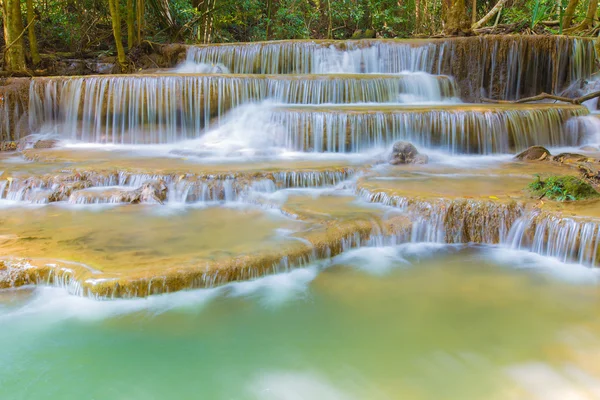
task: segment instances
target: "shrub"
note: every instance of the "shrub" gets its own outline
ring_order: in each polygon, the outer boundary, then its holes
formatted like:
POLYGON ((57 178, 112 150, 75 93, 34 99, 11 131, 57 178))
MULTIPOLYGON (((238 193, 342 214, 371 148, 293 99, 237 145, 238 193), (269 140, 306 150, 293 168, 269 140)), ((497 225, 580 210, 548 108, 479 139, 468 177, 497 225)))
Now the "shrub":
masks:
POLYGON ((600 195, 590 184, 574 176, 550 176, 543 180, 538 174, 536 180, 527 187, 532 193, 540 198, 546 198, 550 200, 561 201, 574 201, 599 197, 600 195))

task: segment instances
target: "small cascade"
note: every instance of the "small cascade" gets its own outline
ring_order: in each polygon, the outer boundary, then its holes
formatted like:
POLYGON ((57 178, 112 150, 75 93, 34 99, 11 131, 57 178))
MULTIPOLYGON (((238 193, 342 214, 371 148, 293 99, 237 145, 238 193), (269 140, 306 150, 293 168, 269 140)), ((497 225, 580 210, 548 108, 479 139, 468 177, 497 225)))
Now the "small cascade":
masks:
POLYGON ((8 80, 5 84, 0 83, 0 141, 10 141, 17 140, 28 134, 27 107, 27 91, 28 79, 22 78, 13 78, 8 80))
POLYGON ((122 171, 92 171, 88 172, 78 171, 66 174, 23 178, 11 178, 1 177, 0 182, 0 200, 7 200, 39 204, 58 202, 67 202, 71 204, 104 204, 128 202, 128 193, 143 186, 146 182, 163 181, 167 188, 167 201, 171 203, 180 203, 252 201, 248 194, 253 192, 270 193, 279 189, 294 188, 312 188, 335 185, 348 179, 357 172, 352 168, 341 168, 336 170, 308 171, 278 171, 261 173, 206 175, 174 174, 156 174, 134 173, 122 171))
POLYGON ((527 212, 523 206, 515 201, 506 203, 484 200, 459 199, 455 200, 442 199, 430 200, 422 200, 390 195, 384 192, 373 192, 361 187, 357 192, 361 198, 370 202, 380 203, 403 209, 409 216, 412 222, 411 241, 418 242, 500 244, 514 249, 530 251, 542 255, 556 258, 563 262, 575 262, 588 266, 598 266, 600 244, 600 221, 584 220, 574 218, 566 218, 558 214, 541 212, 537 210, 527 212))
POLYGON ((434 71, 436 44, 431 43, 420 46, 412 46, 409 42, 393 41, 348 41, 342 42, 283 41, 279 42, 265 42, 200 46, 188 47, 186 63, 213 64, 219 63, 224 65, 234 73, 285 74, 354 73, 396 73, 404 71, 434 71))
POLYGON ((598 251, 600 244, 600 222, 581 220, 574 218, 565 218, 561 216, 534 211, 526 214, 514 223, 504 243, 511 248, 528 250, 539 254, 556 258, 564 262, 576 262, 580 264, 593 267, 598 265, 598 251))
POLYGON ((501 242, 507 235, 513 225, 523 214, 523 206, 516 202, 501 203, 490 201, 482 201, 466 199, 446 199, 426 200, 390 195, 384 192, 373 192, 364 188, 359 188, 357 192, 360 197, 368 202, 379 203, 399 208, 405 211, 412 222, 412 230, 410 240, 414 242, 432 242, 457 244, 466 243, 496 244, 501 242))
POLYGON ((577 144, 588 145, 600 145, 600 119, 596 116, 591 115, 589 116, 581 116, 567 120, 566 130, 569 136, 577 139, 577 144))
POLYGON ((545 92, 558 92, 571 82, 589 77, 594 70, 594 44, 592 39, 557 37, 513 36, 493 36, 418 41, 384 40, 368 40, 337 42, 288 41, 189 47, 186 62, 213 64, 221 63, 235 73, 266 73, 271 74, 308 73, 396 73, 404 71, 421 71, 429 73, 455 76, 460 83, 465 98, 480 98, 482 88, 490 98, 513 99, 545 92))
POLYGON ((267 99, 274 102, 301 104, 342 103, 398 103, 404 99, 426 101, 440 101, 458 96, 458 90, 450 77, 419 74, 344 76, 268 76, 184 75, 112 76, 72 78, 48 78, 32 79, 29 105, 31 130, 46 124, 58 124, 55 128, 63 137, 95 143, 131 144, 144 143, 169 143, 184 139, 197 138, 201 130, 210 127, 212 117, 218 121, 227 111, 240 105, 267 99))
POLYGON ((327 108, 293 107, 276 109, 271 120, 284 131, 279 135, 286 148, 299 151, 336 152, 360 152, 375 147, 385 147, 397 140, 407 140, 419 146, 440 148, 455 153, 470 153, 481 154, 504 153, 521 150, 532 145, 562 146, 579 144, 578 136, 566 135, 563 125, 569 118, 587 113, 585 107, 527 108, 496 108, 492 106, 456 107, 451 108, 425 107, 391 108, 387 110, 383 107, 363 108, 327 108))

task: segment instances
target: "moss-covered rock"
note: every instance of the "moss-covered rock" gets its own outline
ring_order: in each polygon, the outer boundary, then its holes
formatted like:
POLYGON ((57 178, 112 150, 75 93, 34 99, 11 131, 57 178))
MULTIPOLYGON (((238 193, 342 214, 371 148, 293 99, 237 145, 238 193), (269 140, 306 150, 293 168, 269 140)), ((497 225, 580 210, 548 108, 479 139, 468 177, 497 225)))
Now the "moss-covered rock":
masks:
POLYGON ((534 195, 539 197, 557 201, 572 201, 590 199, 600 197, 600 194, 588 183, 574 176, 550 176, 544 179, 538 175, 538 178, 527 187, 534 195))

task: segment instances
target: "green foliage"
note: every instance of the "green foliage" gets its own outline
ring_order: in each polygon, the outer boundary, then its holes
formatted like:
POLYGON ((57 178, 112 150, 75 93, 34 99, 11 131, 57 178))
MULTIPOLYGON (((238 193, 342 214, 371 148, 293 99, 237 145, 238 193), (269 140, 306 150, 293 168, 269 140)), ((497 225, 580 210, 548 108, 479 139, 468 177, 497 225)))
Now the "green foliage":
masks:
POLYGON ((538 174, 535 181, 528 185, 528 189, 535 195, 539 197, 562 202, 565 201, 574 201, 599 197, 600 195, 590 184, 574 176, 550 176, 543 180, 538 174))
POLYGON ((535 0, 535 4, 532 11, 530 28, 535 28, 538 23, 544 20, 550 19, 552 16, 552 11, 554 8, 556 3, 552 0, 535 0))
MULTIPOLYGON (((241 42, 271 39, 326 39, 330 30, 333 39, 348 39, 358 31, 364 32, 365 36, 372 37, 371 31, 378 37, 409 37, 415 35, 434 35, 441 32, 447 11, 446 0, 271 0, 270 14, 267 9, 268 0, 218 0, 207 3, 208 0, 146 0, 142 31, 143 38, 155 42, 241 42)), ((34 7, 37 20, 35 24, 40 49, 80 53, 113 51, 114 45, 107 0, 34 0, 34 7)), ((541 21, 560 21, 568 0, 519 0, 513 1, 501 11, 500 23, 526 25, 537 33, 562 31, 557 23, 551 27, 541 21)), ((475 4, 478 18, 484 15, 496 4, 497 0, 477 0, 475 4)), ((584 17, 588 2, 581 0, 575 13, 574 26, 584 17)), ((122 16, 127 15, 127 0, 116 0, 120 6, 122 16)), ((473 2, 466 1, 469 10, 473 2)), ((122 18, 124 32, 126 20, 122 18)), ((25 13, 25 1, 21 2, 25 13)))
MULTIPOLYGON (((38 40, 42 49, 50 47, 72 52, 82 52, 102 47, 103 43, 103 36, 97 34, 98 27, 102 25, 108 26, 110 22, 108 7, 108 2, 96 0, 84 0, 79 2, 59 0, 51 0, 44 2, 36 3, 35 13, 39 21, 36 27, 38 40)), ((110 37, 110 30, 106 36, 110 37)))
POLYGON ((318 9, 314 7, 310 7, 308 2, 303 0, 281 0, 272 21, 273 35, 273 39, 300 39, 309 38, 312 26, 319 17, 318 9))

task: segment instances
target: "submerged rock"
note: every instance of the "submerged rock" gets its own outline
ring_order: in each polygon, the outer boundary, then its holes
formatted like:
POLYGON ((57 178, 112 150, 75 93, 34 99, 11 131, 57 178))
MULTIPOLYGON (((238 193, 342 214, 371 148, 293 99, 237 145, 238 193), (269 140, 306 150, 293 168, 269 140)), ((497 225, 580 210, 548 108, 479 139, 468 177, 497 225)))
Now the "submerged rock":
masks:
POLYGON ((57 147, 59 141, 56 139, 40 139, 38 135, 29 135, 19 140, 18 145, 18 150, 23 150, 32 148, 37 149, 48 149, 52 148, 57 147))
POLYGON ((533 146, 520 153, 515 156, 515 158, 520 160, 527 161, 540 161, 544 160, 550 156, 551 154, 549 150, 542 146, 533 146))
POLYGON ((52 139, 46 139, 44 140, 38 140, 38 141, 34 143, 33 148, 36 149, 47 149, 56 147, 58 143, 58 140, 52 139))
POLYGON ((394 143, 391 156, 388 162, 393 165, 406 164, 426 164, 428 161, 428 155, 420 154, 417 149, 412 143, 403 141, 398 142, 394 143))
POLYGON ((590 152, 596 152, 600 151, 600 148, 593 146, 588 145, 580 147, 580 150, 590 152))

